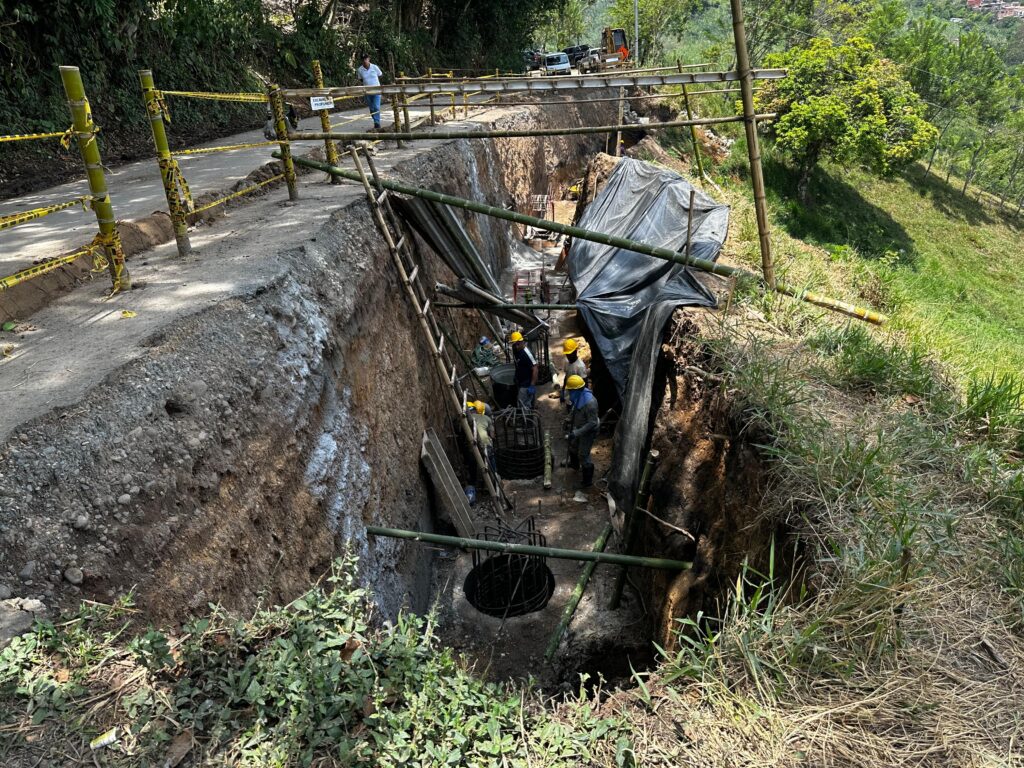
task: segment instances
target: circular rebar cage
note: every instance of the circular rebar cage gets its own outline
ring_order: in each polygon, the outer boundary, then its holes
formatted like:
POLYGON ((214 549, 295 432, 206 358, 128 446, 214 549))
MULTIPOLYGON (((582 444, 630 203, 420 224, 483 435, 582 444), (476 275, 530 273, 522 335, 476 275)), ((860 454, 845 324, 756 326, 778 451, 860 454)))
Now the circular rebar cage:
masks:
MULTIPOLYGON (((474 550, 473 555, 474 566, 467 576, 463 588, 467 599, 478 611, 501 619, 523 615, 543 609, 554 592, 555 580, 543 557, 535 555, 497 553, 474 550)), ((484 540, 526 544, 542 547, 546 545, 545 537, 536 531, 534 521, 530 516, 514 529, 504 524, 486 527, 481 536, 484 540)))
POLYGON ((495 435, 494 448, 498 473, 501 477, 509 479, 531 479, 542 475, 544 470, 544 453, 540 419, 538 414, 519 408, 508 408, 498 413, 494 419, 495 435))

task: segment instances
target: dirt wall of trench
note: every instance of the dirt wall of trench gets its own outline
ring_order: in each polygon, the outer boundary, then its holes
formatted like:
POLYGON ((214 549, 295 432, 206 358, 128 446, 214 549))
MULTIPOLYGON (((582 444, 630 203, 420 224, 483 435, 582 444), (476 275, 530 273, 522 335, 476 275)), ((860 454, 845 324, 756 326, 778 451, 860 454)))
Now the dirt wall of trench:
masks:
MULTIPOLYGON (((432 525, 431 505, 419 464, 420 437, 427 425, 450 437, 440 386, 381 239, 362 200, 337 211, 326 225, 280 258, 291 264, 287 273, 247 295, 216 304, 143 341, 147 354, 114 372, 81 402, 20 426, 0 448, 0 590, 41 600, 53 610, 84 597, 105 601, 130 589, 147 617, 159 622, 175 621, 216 601, 239 611, 293 598, 326 570, 332 557, 348 547, 361 555, 364 572, 384 615, 406 605, 422 610, 428 597, 430 556, 426 548, 390 540, 367 542, 365 523, 429 529, 432 525)), ((439 190, 521 208, 555 170, 581 162, 595 141, 514 139, 498 142, 449 142, 414 155, 396 167, 396 175, 439 190)), ((466 226, 494 267, 507 264, 509 229, 497 220, 471 218, 466 226)), ((499 117, 499 126, 558 125, 581 119, 570 107, 558 113, 524 110, 499 117)), ((445 278, 446 271, 434 254, 425 254, 428 277, 445 278)))

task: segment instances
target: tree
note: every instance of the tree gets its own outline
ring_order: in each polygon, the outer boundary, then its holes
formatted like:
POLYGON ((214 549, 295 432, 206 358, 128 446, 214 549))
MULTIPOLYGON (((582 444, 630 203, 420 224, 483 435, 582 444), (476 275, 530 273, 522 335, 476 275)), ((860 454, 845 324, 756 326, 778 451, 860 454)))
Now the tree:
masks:
POLYGON ((586 24, 585 20, 587 8, 591 5, 590 0, 564 0, 558 7, 550 9, 544 16, 534 34, 534 40, 545 50, 558 50, 579 43, 584 34, 586 24))
POLYGON ((820 160, 827 157, 844 164, 859 163, 881 175, 893 173, 923 155, 934 143, 938 130, 925 119, 925 106, 893 62, 877 58, 874 47, 864 38, 853 38, 840 45, 823 38, 814 38, 801 48, 766 57, 767 66, 788 68, 789 77, 770 83, 758 92, 755 102, 758 112, 778 112, 778 119, 768 127, 778 146, 792 157, 799 171, 798 196, 802 202, 807 202, 811 173, 820 160))
MULTIPOLYGON (((638 0, 641 63, 653 62, 663 53, 665 36, 680 36, 687 20, 695 5, 694 0, 638 0)), ((610 18, 612 26, 627 29, 627 39, 631 40, 631 56, 636 48, 636 41, 632 41, 634 26, 634 0, 615 0, 610 10, 610 18)))

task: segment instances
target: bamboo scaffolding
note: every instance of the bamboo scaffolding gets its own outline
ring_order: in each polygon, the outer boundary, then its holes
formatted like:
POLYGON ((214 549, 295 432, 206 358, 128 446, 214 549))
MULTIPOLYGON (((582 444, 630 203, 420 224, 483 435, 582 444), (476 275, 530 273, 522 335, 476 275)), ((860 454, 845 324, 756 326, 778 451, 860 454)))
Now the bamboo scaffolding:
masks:
MULTIPOLYGON (((721 117, 650 123, 512 130, 445 130, 416 133, 392 133, 384 134, 388 139, 409 140, 442 140, 465 139, 509 138, 598 134, 612 134, 623 131, 640 131, 688 127, 696 125, 711 125, 741 122, 745 120, 744 116, 721 117)), ((289 134, 287 140, 295 141, 333 139, 340 141, 357 141, 379 139, 382 134, 371 132, 316 132, 305 131, 289 134)), ((760 122, 775 119, 776 113, 764 113, 755 116, 760 122)))
MULTIPOLYGON (((282 160, 284 168, 284 173, 289 195, 289 200, 294 201, 298 199, 298 193, 295 170, 292 155, 288 141, 288 127, 285 108, 285 100, 282 90, 273 84, 268 87, 268 98, 271 105, 276 136, 280 144, 280 151, 273 154, 282 160)), ((331 139, 328 133, 317 138, 331 139)))
POLYGON ((484 550, 510 554, 518 554, 600 563, 607 563, 664 570, 685 570, 691 567, 692 563, 669 559, 633 556, 612 553, 567 549, 474 539, 401 529, 372 526, 366 526, 366 532, 372 535, 416 541, 455 548, 484 550))
MULTIPOLYGON (((552 231, 578 238, 659 258, 725 277, 744 277, 752 279, 769 288, 761 277, 744 269, 717 263, 713 261, 683 254, 669 249, 535 217, 504 209, 388 180, 381 179, 379 183, 382 187, 398 193, 421 198, 505 220, 552 231)), ((779 282, 773 288, 778 293, 878 325, 883 324, 888 319, 884 314, 779 282)), ((304 158, 294 158, 297 164, 334 174, 353 181, 360 181, 358 173, 304 158)), ((530 305, 521 305, 525 310, 530 305)))
MULTIPOLYGON (((738 82, 741 78, 740 73, 735 71, 721 72, 694 72, 662 74, 609 74, 578 76, 561 76, 556 78, 484 79, 419 83, 390 84, 375 86, 347 86, 343 87, 283 89, 282 94, 287 97, 343 96, 387 95, 424 93, 455 94, 478 91, 491 93, 549 91, 569 91, 581 89, 656 86, 729 82, 738 82)), ((780 79, 786 76, 786 69, 756 69, 751 71, 751 78, 755 80, 767 80, 780 79)))
MULTIPOLYGON (((324 139, 326 161, 334 166, 339 162, 339 154, 336 144, 331 139, 324 139)), ((313 60, 311 64, 314 78, 314 84, 316 88, 324 88, 324 80, 321 65, 319 60, 313 60)), ((318 110, 322 130, 325 132, 331 132, 330 111, 327 109, 318 110)), ((331 183, 336 184, 342 182, 339 178, 331 176, 331 183)))
MULTIPOLYGON (((560 621, 552 635, 545 651, 545 660, 550 662, 556 653, 561 641, 571 622, 579 603, 582 598, 590 579, 597 565, 597 561, 591 561, 585 566, 564 610, 560 621)), ((613 529, 609 523, 604 529, 598 538, 594 543, 592 551, 596 553, 603 553, 613 529)))

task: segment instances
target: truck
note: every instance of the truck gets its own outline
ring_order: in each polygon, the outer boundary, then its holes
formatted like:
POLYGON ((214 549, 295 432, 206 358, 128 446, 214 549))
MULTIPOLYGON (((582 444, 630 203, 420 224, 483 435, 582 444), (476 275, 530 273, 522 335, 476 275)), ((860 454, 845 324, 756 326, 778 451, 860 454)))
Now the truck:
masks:
POLYGON ((626 33, 623 28, 604 28, 602 35, 601 48, 592 48, 587 56, 581 59, 578 66, 581 73, 587 73, 604 71, 610 69, 629 66, 632 64, 628 47, 626 33))

